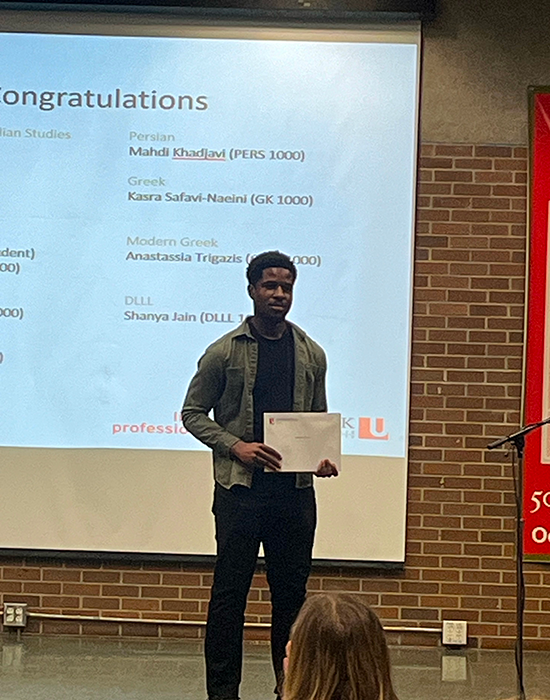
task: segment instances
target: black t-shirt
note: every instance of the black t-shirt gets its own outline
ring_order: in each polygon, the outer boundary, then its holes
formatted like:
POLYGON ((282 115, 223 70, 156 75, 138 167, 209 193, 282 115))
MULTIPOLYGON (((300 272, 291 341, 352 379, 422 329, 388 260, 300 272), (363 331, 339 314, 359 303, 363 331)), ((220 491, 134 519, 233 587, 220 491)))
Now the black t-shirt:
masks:
POLYGON ((285 332, 281 338, 275 340, 266 338, 260 335, 251 323, 249 324, 252 333, 258 342, 258 361, 256 378, 253 391, 254 413, 254 440, 262 443, 264 439, 263 422, 263 413, 268 412, 288 412, 293 411, 295 366, 294 351, 294 341, 292 332, 288 324, 285 332))

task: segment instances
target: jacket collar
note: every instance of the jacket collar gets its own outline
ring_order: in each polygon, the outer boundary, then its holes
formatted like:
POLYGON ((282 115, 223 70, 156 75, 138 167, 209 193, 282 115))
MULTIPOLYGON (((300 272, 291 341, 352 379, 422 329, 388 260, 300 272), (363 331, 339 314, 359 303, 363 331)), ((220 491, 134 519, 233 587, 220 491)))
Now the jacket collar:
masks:
MULTIPOLYGON (((248 322, 251 316, 247 316, 243 322, 236 327, 232 333, 232 336, 236 338, 244 336, 254 341, 257 341, 254 337, 251 332, 250 327, 248 322)), ((287 322, 293 331, 295 335, 301 339, 305 338, 306 334, 301 328, 289 321, 287 322)))

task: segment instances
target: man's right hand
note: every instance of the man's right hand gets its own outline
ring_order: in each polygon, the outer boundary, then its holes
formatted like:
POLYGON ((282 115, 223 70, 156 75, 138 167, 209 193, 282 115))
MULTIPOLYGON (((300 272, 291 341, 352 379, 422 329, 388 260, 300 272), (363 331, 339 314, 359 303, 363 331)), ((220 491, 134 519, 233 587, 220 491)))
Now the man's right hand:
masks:
POLYGON ((246 442, 241 440, 233 445, 230 452, 237 460, 250 469, 257 468, 266 468, 275 471, 280 471, 282 456, 274 449, 264 443, 252 442, 246 442))

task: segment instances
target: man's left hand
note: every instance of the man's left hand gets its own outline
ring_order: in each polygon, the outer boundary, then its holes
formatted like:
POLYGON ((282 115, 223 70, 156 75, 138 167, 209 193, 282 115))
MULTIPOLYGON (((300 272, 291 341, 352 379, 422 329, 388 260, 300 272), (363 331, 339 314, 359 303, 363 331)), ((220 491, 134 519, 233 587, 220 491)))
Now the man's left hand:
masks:
POLYGON ((327 459, 323 459, 319 464, 314 474, 319 477, 327 477, 338 476, 339 473, 335 463, 327 459))

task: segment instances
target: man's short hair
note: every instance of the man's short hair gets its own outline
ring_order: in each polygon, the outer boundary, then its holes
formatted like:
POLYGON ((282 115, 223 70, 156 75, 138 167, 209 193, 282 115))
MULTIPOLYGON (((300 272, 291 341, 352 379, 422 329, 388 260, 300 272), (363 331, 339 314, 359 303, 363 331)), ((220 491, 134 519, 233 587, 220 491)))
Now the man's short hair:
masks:
POLYGON ((246 275, 249 282, 254 287, 262 277, 264 269, 274 267, 287 269, 292 273, 294 282, 297 276, 297 271, 296 267, 289 256, 279 251, 266 251, 253 258, 248 267, 246 275))

